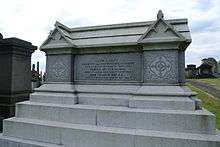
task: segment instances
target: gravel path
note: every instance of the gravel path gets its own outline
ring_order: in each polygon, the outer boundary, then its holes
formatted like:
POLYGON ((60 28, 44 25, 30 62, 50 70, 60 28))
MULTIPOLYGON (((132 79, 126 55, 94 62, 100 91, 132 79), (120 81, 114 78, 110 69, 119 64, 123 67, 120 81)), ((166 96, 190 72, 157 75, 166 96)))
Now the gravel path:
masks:
POLYGON ((210 85, 206 83, 200 82, 199 81, 187 80, 187 82, 188 82, 194 86, 212 95, 215 97, 220 99, 220 90, 217 89, 210 85))

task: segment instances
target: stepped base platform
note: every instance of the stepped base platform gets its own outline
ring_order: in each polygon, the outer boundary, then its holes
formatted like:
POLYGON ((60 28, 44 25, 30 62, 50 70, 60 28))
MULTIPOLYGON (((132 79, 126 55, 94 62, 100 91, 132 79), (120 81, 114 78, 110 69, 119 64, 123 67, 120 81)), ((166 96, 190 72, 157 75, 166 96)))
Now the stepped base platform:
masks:
MULTIPOLYGON (((155 131, 144 130, 138 129, 130 129, 107 127, 102 127, 90 125, 73 124, 57 122, 53 121, 44 121, 31 119, 11 118, 6 120, 7 121, 6 126, 8 125, 8 129, 4 129, 4 135, 17 138, 22 138, 26 140, 33 140, 41 142, 54 143, 58 145, 70 146, 75 147, 113 147, 155 147, 159 146, 166 147, 213 147, 217 147, 220 145, 219 140, 220 139, 219 135, 206 135, 186 133, 167 132, 155 131)), ((22 143, 19 144, 22 146, 22 143)))
MULTIPOLYGON (((118 85, 81 85, 59 84, 46 84, 35 90, 35 93, 30 96, 30 100, 33 102, 51 103, 64 104, 77 104, 108 106, 122 106, 127 107, 152 109, 179 110, 195 110, 195 106, 197 101, 195 98, 195 93, 190 91, 186 86, 152 86, 118 85)), ((196 106, 197 108, 202 106, 196 106)))
POLYGON ((26 118, 42 120, 47 120, 64 122, 78 124, 85 124, 110 127, 130 128, 151 130, 172 131, 179 132, 198 133, 211 134, 215 134, 215 116, 209 112, 205 110, 190 111, 174 110, 143 109, 132 108, 111 106, 81 105, 83 104, 68 105, 54 104, 50 104, 31 102, 23 102, 17 104, 16 117, 22 118, 26 118))
POLYGON ((2 147, 65 147, 67 146, 53 144, 49 143, 45 143, 31 140, 26 140, 19 138, 11 137, 3 136, 3 134, 0 134, 0 143, 2 147))
POLYGON ((16 117, 4 120, 3 134, 0 137, 0 144, 6 147, 85 147, 176 147, 220 147, 220 136, 219 131, 215 129, 215 116, 206 110, 201 108, 201 102, 196 98, 196 94, 192 92, 185 86, 154 86, 122 85, 118 86, 114 85, 87 85, 53 84, 46 84, 37 89, 31 96, 30 101, 21 102, 16 104, 16 117))

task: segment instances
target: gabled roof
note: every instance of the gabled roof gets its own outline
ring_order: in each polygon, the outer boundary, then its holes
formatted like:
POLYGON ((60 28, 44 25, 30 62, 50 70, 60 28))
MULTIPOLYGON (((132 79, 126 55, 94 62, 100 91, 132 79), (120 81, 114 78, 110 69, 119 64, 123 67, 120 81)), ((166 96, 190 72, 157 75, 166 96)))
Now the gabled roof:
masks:
POLYGON ((158 12, 157 19, 147 30, 143 35, 139 38, 138 43, 152 43, 165 42, 182 41, 186 41, 186 38, 173 28, 173 26, 166 22, 163 18, 163 14, 161 10, 158 12))
POLYGON ((155 21, 139 22, 107 25, 84 27, 70 28, 58 22, 55 23, 55 28, 50 34, 46 40, 41 46, 40 49, 45 50, 43 49, 66 48, 82 48, 93 47, 114 46, 137 45, 139 43, 146 42, 155 41, 159 39, 164 41, 172 39, 175 41, 182 41, 191 42, 191 38, 189 29, 187 23, 187 19, 182 19, 164 20, 163 17, 160 17, 155 21), (158 31, 159 28, 165 28, 164 32, 158 31), (162 37, 158 38, 157 39, 157 35, 162 35, 162 37))
POLYGON ((56 22, 55 25, 55 29, 52 31, 50 33, 48 37, 43 43, 40 47, 40 48, 44 48, 42 47, 47 46, 49 48, 56 48, 65 47, 63 48, 68 47, 76 47, 72 42, 71 40, 69 28, 58 22, 56 22))

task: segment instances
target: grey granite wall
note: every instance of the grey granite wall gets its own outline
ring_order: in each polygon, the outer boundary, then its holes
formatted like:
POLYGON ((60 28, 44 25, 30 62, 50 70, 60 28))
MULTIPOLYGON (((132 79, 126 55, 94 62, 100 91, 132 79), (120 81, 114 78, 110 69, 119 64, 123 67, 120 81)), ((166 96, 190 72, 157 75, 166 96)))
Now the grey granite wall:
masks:
POLYGON ((46 74, 47 72, 46 82, 51 83, 79 83, 83 84, 106 83, 134 83, 157 84, 170 84, 185 83, 185 76, 184 72, 185 62, 184 51, 177 49, 148 49, 142 51, 144 52, 134 52, 114 53, 110 53, 74 54, 70 53, 60 54, 48 54, 47 59, 46 74))
POLYGON ((179 83, 185 83, 185 51, 180 50, 179 52, 178 50, 179 56, 178 55, 178 60, 179 66, 178 64, 179 68, 179 83))
POLYGON ((72 82, 73 80, 73 69, 74 55, 70 54, 63 54, 59 55, 55 54, 56 55, 47 55, 46 72, 46 82, 72 82))
POLYGON ((13 54, 11 59, 12 61, 12 86, 11 84, 12 91, 17 92, 22 92, 20 91, 29 92, 31 91, 31 69, 31 57, 29 56, 25 56, 21 55, 13 54))
POLYGON ((2 118, 6 118, 14 116, 15 110, 15 103, 29 99, 29 95, 31 91, 31 55, 37 48, 38 47, 34 46, 29 42, 16 38, 5 38, 7 39, 0 38, 0 85, 1 83, 0 90, 0 117, 2 118))
POLYGON ((162 50, 150 51, 150 50, 144 52, 144 82, 147 83, 177 83, 178 81, 179 72, 178 67, 178 51, 176 50, 162 50))
POLYGON ((0 64, 1 62, 0 67, 1 70, 0 75, 0 83, 4 83, 4 86, 0 86, 0 91, 1 95, 3 93, 10 93, 11 89, 10 91, 11 86, 11 82, 8 81, 11 81, 12 77, 10 73, 11 73, 12 67, 12 55, 10 54, 4 54, 0 52, 0 64))
POLYGON ((88 82, 93 82, 97 83, 102 82, 141 82, 142 80, 142 54, 140 53, 119 53, 115 54, 94 54, 80 55, 76 55, 75 62, 75 81, 88 82))

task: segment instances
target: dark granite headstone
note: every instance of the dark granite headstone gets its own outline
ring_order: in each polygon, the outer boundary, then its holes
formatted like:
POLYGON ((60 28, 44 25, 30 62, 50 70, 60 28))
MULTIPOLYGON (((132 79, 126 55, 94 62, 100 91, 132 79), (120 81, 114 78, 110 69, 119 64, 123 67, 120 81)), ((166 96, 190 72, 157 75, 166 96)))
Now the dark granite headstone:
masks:
POLYGON ((3 119, 6 118, 14 116, 15 110, 15 103, 29 99, 29 95, 31 88, 31 55, 37 48, 38 47, 34 46, 29 42, 16 38, 7 38, 3 39, 2 35, 0 35, 0 115, 3 119))

